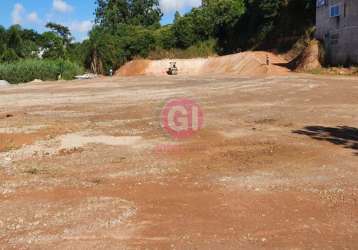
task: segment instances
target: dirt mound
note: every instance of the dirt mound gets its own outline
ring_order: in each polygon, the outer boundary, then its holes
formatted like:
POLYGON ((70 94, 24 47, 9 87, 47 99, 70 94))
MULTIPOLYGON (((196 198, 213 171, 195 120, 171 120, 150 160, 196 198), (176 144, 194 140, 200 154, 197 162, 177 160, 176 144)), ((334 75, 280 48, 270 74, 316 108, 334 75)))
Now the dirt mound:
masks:
POLYGON ((298 57, 292 61, 290 66, 293 70, 298 71, 309 71, 314 69, 321 68, 322 66, 320 62, 321 55, 320 42, 316 40, 312 40, 308 45, 298 57))
POLYGON ((177 62, 177 66, 179 70, 179 75, 207 75, 209 74, 214 75, 221 74, 232 75, 242 75, 253 76, 258 75, 285 74, 289 72, 289 70, 278 65, 287 63, 285 60, 274 54, 266 52, 245 52, 226 56, 191 59, 180 59, 148 60, 135 60, 126 64, 117 71, 115 75, 122 76, 132 76, 145 75, 160 76, 167 75, 167 71, 171 62, 173 61, 177 62), (266 59, 268 55, 270 62, 270 66, 266 65, 266 59))
POLYGON ((151 62, 150 60, 146 60, 142 59, 144 60, 134 60, 129 62, 122 67, 121 67, 119 71, 116 72, 116 75, 126 76, 139 75, 145 75, 146 71, 151 62))

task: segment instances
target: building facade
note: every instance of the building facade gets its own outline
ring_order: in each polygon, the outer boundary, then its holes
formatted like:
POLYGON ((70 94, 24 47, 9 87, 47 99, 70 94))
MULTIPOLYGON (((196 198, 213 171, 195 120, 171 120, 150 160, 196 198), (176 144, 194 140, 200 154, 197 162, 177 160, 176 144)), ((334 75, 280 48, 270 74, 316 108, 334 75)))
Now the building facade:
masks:
POLYGON ((324 43, 327 59, 330 63, 335 65, 354 64, 358 64, 358 0, 317 0, 316 31, 316 38, 324 43))

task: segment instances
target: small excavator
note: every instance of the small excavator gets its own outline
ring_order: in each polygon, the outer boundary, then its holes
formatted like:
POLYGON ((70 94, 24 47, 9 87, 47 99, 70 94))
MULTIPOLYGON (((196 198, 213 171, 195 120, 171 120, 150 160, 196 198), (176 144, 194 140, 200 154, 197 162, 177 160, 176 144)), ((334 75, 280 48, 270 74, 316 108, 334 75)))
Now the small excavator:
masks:
POLYGON ((168 75, 177 75, 178 73, 178 69, 176 65, 176 62, 170 62, 170 66, 167 72, 168 75))

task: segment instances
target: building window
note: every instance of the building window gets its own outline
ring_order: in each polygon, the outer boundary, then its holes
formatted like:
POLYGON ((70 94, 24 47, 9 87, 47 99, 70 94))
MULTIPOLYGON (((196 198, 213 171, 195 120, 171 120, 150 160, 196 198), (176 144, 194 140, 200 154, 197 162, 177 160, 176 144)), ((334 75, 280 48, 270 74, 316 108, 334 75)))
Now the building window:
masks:
POLYGON ((338 5, 334 5, 330 7, 330 17, 339 17, 341 15, 340 12, 340 6, 338 5))

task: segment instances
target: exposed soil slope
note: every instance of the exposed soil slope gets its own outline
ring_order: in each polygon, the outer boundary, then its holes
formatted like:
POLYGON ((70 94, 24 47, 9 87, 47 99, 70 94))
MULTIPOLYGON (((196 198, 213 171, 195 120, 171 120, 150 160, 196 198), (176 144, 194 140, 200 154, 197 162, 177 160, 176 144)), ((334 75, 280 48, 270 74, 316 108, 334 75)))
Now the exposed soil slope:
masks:
POLYGON ((241 53, 219 57, 215 57, 191 59, 175 59, 153 60, 154 61, 144 59, 132 61, 126 64, 117 71, 116 75, 121 76, 135 76, 144 75, 159 76, 166 75, 170 62, 176 61, 180 76, 181 75, 209 75, 207 74, 216 75, 221 75, 225 74, 230 75, 243 75, 247 76, 264 75, 278 75, 287 74, 289 70, 278 65, 287 63, 286 61, 273 53, 265 52, 245 52, 241 53), (270 62, 269 66, 266 65, 266 59, 268 55, 270 62))
POLYGON ((321 54, 321 50, 319 41, 313 39, 298 57, 290 63, 290 68, 294 70, 299 72, 302 71, 308 71, 323 67, 322 66, 320 60, 321 54))

